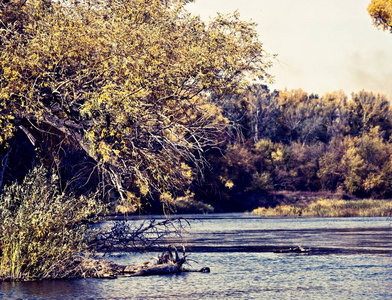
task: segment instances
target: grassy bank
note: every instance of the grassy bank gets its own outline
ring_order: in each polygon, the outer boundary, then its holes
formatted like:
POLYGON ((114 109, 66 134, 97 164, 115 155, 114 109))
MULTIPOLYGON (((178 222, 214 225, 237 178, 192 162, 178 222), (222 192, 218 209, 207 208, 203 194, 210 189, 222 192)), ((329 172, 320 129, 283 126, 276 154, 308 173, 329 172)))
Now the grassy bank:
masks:
POLYGON ((319 198, 316 202, 287 205, 279 205, 273 208, 269 208, 261 207, 254 210, 251 213, 255 215, 266 216, 305 216, 328 217, 381 217, 392 216, 392 200, 375 200, 371 199, 357 200, 347 200, 327 199, 319 198))

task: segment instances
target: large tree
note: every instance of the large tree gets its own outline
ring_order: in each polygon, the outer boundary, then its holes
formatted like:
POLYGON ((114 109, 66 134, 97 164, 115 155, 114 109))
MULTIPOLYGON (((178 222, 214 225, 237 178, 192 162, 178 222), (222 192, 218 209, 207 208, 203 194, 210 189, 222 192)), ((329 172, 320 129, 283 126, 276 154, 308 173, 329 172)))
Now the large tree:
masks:
POLYGON ((204 154, 209 148, 218 146, 228 123, 215 103, 209 100, 211 96, 215 99, 242 89, 255 79, 264 80, 270 78, 265 70, 269 67, 270 61, 259 40, 253 23, 241 21, 238 14, 225 16, 219 15, 208 23, 201 21, 199 17, 190 15, 185 8, 187 0, 152 0, 64 1, 34 0, 10 1, 2 0, 0 7, 0 144, 6 145, 12 138, 16 130, 21 129, 33 143, 39 145, 45 132, 46 139, 55 139, 51 146, 40 151, 55 162, 57 154, 71 148, 78 148, 92 160, 105 181, 109 181, 119 194, 121 200, 134 210, 141 198, 151 194, 164 195, 166 199, 178 189, 182 189, 191 181, 195 171, 205 163, 204 154))

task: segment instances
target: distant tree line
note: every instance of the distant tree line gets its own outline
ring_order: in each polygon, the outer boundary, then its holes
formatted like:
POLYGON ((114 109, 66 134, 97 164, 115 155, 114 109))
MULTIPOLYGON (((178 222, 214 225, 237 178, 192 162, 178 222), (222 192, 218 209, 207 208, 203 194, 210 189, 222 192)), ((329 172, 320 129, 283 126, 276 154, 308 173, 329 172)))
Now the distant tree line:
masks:
POLYGON ((321 97, 313 94, 309 95, 301 89, 270 92, 266 86, 254 85, 241 96, 228 97, 221 103, 224 115, 236 125, 231 137, 226 140, 225 149, 222 155, 218 152, 211 155, 210 160, 212 168, 208 173, 208 181, 209 191, 204 184, 200 196, 201 200, 208 195, 212 202, 224 199, 231 201, 237 198, 235 205, 243 206, 242 201, 253 201, 273 191, 320 191, 354 195, 360 197, 387 198, 392 196, 392 118, 390 102, 386 96, 364 91, 353 93, 350 100, 342 91, 329 93, 321 97))

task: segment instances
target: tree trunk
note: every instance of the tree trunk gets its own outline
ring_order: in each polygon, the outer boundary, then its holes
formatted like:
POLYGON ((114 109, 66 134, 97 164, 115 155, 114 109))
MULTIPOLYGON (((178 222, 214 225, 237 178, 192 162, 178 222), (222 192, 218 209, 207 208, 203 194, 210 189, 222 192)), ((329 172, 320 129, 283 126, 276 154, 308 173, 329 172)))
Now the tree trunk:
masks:
POLYGON ((11 151, 11 146, 7 151, 7 152, 1 161, 0 179, 0 194, 1 194, 3 186, 4 178, 4 176, 8 163, 9 156, 11 151))

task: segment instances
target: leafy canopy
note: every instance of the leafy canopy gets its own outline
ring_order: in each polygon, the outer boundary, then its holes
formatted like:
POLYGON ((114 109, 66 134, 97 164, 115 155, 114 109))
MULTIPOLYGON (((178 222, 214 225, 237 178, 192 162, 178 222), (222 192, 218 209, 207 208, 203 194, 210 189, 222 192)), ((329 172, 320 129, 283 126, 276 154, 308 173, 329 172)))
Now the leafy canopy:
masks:
POLYGON ((239 92, 253 80, 265 80, 270 78, 265 70, 270 66, 270 61, 259 40, 253 23, 241 21, 238 14, 219 15, 208 23, 201 21, 199 17, 190 15, 184 7, 188 1, 168 0, 147 0, 85 1, 76 2, 60 1, 27 0, 20 2, 2 2, 0 14, 0 58, 0 144, 10 139, 21 121, 28 120, 32 128, 54 127, 94 159, 106 178, 120 193, 121 198, 136 200, 152 192, 161 193, 188 185, 197 169, 203 167, 205 150, 219 145, 228 122, 221 114, 221 109, 209 99, 213 96, 219 98, 226 94, 239 92))

